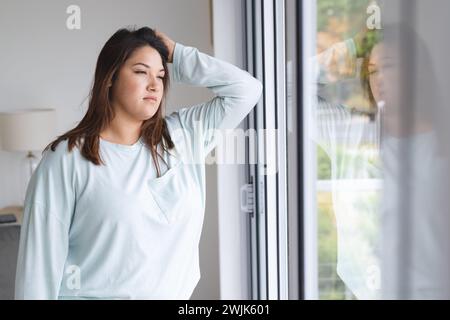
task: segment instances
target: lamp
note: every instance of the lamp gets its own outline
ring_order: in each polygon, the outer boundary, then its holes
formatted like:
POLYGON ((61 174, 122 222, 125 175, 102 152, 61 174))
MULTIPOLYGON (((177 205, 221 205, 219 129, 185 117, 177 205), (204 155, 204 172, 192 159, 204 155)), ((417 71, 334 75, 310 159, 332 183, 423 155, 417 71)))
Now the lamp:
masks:
POLYGON ((55 109, 26 109, 9 111, 0 113, 0 128, 1 146, 3 150, 13 152, 27 152, 26 160, 27 170, 27 175, 25 179, 25 186, 27 185, 38 163, 36 156, 33 153, 33 151, 42 151, 51 141, 55 136, 55 109))

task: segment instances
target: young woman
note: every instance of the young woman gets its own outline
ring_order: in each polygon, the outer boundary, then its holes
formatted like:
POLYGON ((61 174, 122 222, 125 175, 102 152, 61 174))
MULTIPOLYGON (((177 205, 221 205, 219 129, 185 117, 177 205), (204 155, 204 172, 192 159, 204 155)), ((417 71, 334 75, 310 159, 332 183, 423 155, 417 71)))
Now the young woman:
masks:
POLYGON ((189 299, 200 278, 198 246, 202 228, 205 206, 205 157, 217 144, 216 130, 236 127, 255 106, 262 92, 262 84, 248 73, 233 65, 200 52, 195 48, 176 43, 164 34, 145 27, 137 30, 119 29, 105 44, 99 55, 87 113, 75 128, 60 136, 45 149, 41 160, 28 185, 25 201, 16 276, 16 299, 189 299), (171 77, 177 82, 210 88, 216 95, 212 100, 165 115, 165 99, 169 86, 168 62, 173 64, 171 77))

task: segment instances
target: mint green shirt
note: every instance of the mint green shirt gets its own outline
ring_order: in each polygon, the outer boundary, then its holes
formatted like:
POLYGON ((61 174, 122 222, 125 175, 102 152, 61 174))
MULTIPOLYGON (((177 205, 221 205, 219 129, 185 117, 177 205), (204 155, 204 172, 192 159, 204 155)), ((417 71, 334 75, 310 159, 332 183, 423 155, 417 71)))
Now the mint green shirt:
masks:
POLYGON ((101 139, 99 152, 106 165, 97 166, 85 159, 76 147, 69 153, 66 140, 61 142, 54 151, 46 151, 29 182, 25 200, 17 266, 15 295, 16 299, 189 299, 200 278, 199 259, 199 243, 205 211, 205 157, 218 143, 217 129, 235 128, 255 106, 262 94, 262 84, 248 73, 231 64, 205 54, 195 48, 176 43, 171 74, 172 81, 210 88, 216 96, 210 101, 181 109, 165 117, 175 148, 164 155, 165 164, 161 162, 162 177, 157 177, 151 154, 141 139, 132 145, 117 144, 101 139))

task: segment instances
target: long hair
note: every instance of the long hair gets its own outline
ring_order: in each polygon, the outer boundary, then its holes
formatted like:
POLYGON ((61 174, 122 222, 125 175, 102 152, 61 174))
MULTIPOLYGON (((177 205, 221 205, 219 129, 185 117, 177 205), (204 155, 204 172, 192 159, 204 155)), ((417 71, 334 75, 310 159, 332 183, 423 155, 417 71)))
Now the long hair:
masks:
POLYGON ((83 118, 76 127, 65 133, 52 142, 44 149, 43 154, 49 147, 53 152, 61 140, 68 139, 69 153, 76 144, 80 149, 82 156, 96 165, 105 164, 99 154, 99 146, 100 132, 108 127, 115 115, 111 102, 110 85, 114 83, 121 67, 136 49, 146 46, 151 46, 160 54, 165 72, 163 83, 164 90, 160 106, 153 117, 144 121, 141 127, 140 137, 149 149, 156 167, 158 178, 161 174, 157 157, 163 157, 158 152, 158 145, 162 142, 163 152, 170 150, 174 147, 164 118, 166 98, 170 83, 169 74, 167 64, 169 52, 163 41, 159 38, 151 28, 144 27, 137 30, 122 28, 115 32, 105 44, 100 53, 97 61, 93 86, 90 92, 88 110, 83 118))
POLYGON ((369 65, 372 52, 373 48, 380 42, 382 34, 381 31, 376 30, 370 33, 371 37, 364 37, 363 42, 363 46, 366 50, 364 51, 364 55, 362 60, 360 72, 360 80, 364 95, 368 99, 369 105, 368 115, 371 121, 373 121, 378 110, 377 104, 373 95, 369 79, 369 65))

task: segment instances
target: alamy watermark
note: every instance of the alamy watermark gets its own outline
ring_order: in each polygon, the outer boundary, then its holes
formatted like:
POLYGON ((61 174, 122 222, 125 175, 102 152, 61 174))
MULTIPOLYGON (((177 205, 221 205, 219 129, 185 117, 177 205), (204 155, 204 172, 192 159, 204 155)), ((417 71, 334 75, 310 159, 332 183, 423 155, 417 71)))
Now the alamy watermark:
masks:
POLYGON ((182 139, 188 150, 184 150, 187 154, 186 162, 192 161, 197 164, 229 164, 233 165, 240 164, 258 164, 262 170, 258 173, 261 175, 273 175, 278 172, 277 151, 277 146, 279 135, 279 129, 249 129, 245 130, 240 128, 230 129, 207 129, 202 131, 202 121, 195 121, 193 133, 189 130, 181 129, 173 130, 171 134, 175 140, 182 139))
POLYGON ((81 286, 81 270, 79 266, 75 265, 70 265, 66 268, 65 273, 70 275, 67 277, 65 285, 70 290, 80 290, 81 286))
POLYGON ((375 30, 375 29, 379 30, 382 28, 381 23, 381 8, 376 4, 372 4, 367 7, 367 8, 366 12, 369 16, 366 21, 366 27, 370 30, 375 30))
POLYGON ((79 6, 77 5, 71 5, 67 7, 66 12, 69 15, 66 20, 66 27, 70 30, 80 30, 81 28, 81 10, 79 6))

